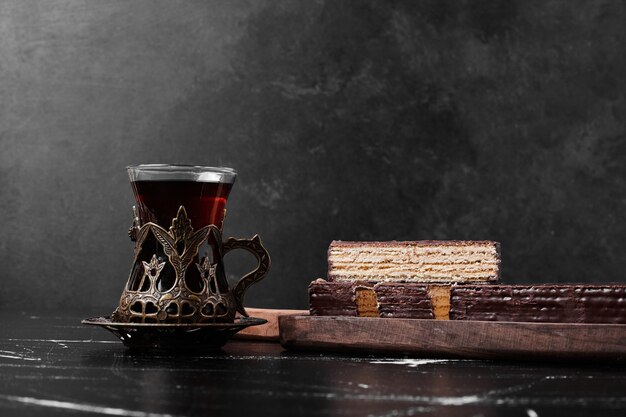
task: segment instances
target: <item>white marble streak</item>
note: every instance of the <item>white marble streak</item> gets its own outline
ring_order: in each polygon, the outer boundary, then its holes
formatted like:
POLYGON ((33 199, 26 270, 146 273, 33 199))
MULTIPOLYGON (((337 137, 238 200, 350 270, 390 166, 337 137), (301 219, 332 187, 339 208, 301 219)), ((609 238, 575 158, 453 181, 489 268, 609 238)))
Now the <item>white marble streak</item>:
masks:
POLYGON ((102 340, 84 339, 71 339, 73 340, 67 339, 15 339, 9 338, 8 341, 17 342, 47 342, 60 344, 65 343, 94 343, 115 344, 119 344, 119 341, 102 340))
POLYGON ((420 365, 435 363, 458 362, 458 360, 444 359, 413 359, 407 358, 405 359, 386 359, 374 361, 370 361, 371 364, 384 364, 405 365, 409 367, 417 367, 420 365))
POLYGON ((60 409, 89 413, 98 413, 104 415, 135 417, 176 417, 170 414, 154 413, 110 407, 101 406, 92 404, 53 400, 30 397, 4 395, 0 395, 0 400, 32 406, 46 407, 60 409))
POLYGON ((0 357, 2 358, 15 359, 27 361, 41 361, 41 358, 35 357, 21 353, 17 352, 4 350, 0 350, 0 357))

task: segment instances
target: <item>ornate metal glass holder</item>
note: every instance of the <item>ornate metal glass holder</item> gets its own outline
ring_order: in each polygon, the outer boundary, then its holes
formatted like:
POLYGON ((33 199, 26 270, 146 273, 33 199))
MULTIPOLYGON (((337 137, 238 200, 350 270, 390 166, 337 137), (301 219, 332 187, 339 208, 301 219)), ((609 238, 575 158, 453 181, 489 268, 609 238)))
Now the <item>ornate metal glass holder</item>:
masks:
POLYGON ((83 320, 84 324, 101 326, 112 332, 128 347, 136 348, 189 350, 219 348, 235 333, 246 327, 266 323, 263 319, 249 317, 243 305, 243 298, 246 288, 264 278, 270 266, 270 257, 257 234, 251 239, 240 239, 230 238, 223 243, 219 228, 212 224, 196 230, 192 227, 184 207, 180 207, 168 230, 151 221, 140 226, 136 211, 129 235, 135 243, 132 270, 117 307, 110 318, 101 317, 83 320), (237 248, 247 250, 257 258, 258 262, 256 269, 245 275, 231 291, 224 275, 223 256, 228 252, 237 248))

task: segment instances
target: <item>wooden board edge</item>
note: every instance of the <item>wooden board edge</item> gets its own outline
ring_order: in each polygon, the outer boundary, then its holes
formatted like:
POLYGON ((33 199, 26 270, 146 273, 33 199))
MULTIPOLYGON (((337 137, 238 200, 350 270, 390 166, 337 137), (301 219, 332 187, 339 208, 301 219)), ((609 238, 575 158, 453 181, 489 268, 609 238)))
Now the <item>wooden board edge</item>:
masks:
POLYGON ((303 316, 308 315, 308 310, 278 309, 250 308, 246 308, 246 310, 251 317, 261 318, 267 320, 267 323, 257 326, 252 326, 242 330, 233 336, 235 339, 246 340, 253 340, 271 342, 279 342, 279 328, 278 321, 281 316, 288 315, 296 315, 303 316))
POLYGON ((605 362, 626 362, 626 325, 612 324, 572 324, 550 323, 454 321, 407 319, 389 319, 322 316, 292 316, 279 317, 280 343, 287 350, 315 350, 360 353, 385 353, 473 359, 538 360, 568 361, 577 360, 605 362))

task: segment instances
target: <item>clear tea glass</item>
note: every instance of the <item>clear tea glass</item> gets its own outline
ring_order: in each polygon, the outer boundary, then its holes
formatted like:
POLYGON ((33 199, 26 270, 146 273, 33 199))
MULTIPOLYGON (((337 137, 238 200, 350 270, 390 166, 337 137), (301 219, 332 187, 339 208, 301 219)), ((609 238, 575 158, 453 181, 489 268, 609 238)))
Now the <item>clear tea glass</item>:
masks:
POLYGON ((229 239, 224 243, 221 236, 228 197, 236 178, 236 171, 230 168, 181 165, 151 165, 133 165, 127 168, 136 201, 134 222, 129 232, 131 239, 135 240, 135 252, 132 269, 118 307, 112 316, 116 321, 144 323, 181 323, 232 322, 237 311, 247 317, 243 304, 243 296, 247 288, 264 277, 270 265, 269 255, 262 245, 258 236, 251 239, 229 239), (223 255, 234 248, 246 249, 257 257, 259 264, 256 269, 242 278, 231 291, 224 270, 223 255))
POLYGON ((192 226, 197 229, 212 223, 222 230, 227 199, 234 184, 237 175, 235 170, 230 168, 177 165, 171 165, 151 164, 130 166, 127 169, 136 200, 139 219, 141 223, 153 222, 163 227, 169 227, 171 220, 175 217, 180 206, 184 206, 192 226))

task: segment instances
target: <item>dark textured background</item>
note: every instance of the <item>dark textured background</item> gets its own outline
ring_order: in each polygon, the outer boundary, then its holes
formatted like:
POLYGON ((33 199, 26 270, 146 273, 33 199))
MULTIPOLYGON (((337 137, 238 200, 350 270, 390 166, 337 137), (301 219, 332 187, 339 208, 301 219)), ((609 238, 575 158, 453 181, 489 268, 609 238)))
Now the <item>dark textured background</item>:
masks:
MULTIPOLYGON (((305 307, 307 282, 325 274, 326 249, 331 239, 493 239, 502 242, 503 278, 506 282, 625 281, 626 257, 626 121, 626 4, 622 1, 238 1, 14 1, 0 2, 0 240, 1 276, 0 307, 83 307, 102 314, 114 308, 127 277, 133 248, 126 235, 133 199, 124 168, 129 163, 170 162, 233 166, 240 174, 230 199, 225 235, 248 236, 259 232, 271 253, 274 266, 267 281, 250 290, 246 304, 273 307, 305 307)), ((242 259, 232 257, 229 268, 234 275, 242 259)))

